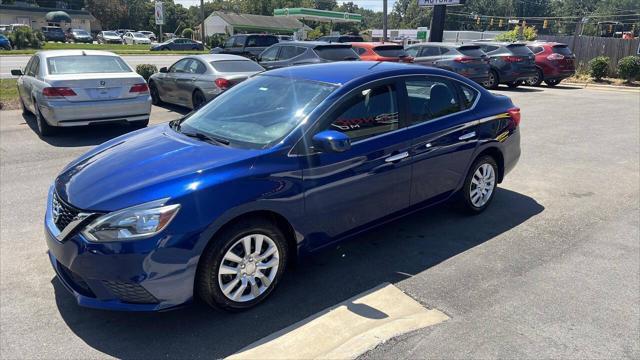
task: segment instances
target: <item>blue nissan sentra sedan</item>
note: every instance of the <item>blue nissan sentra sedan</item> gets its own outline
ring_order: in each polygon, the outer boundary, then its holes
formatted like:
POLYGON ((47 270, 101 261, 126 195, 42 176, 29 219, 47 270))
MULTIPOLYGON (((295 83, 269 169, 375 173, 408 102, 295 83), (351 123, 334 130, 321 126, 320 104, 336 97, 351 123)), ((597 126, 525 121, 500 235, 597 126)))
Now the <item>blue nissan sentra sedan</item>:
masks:
POLYGON ((259 74, 234 87, 183 119, 133 132, 104 143, 69 164, 55 180, 49 192, 45 223, 50 260, 59 278, 82 306, 105 309, 139 311, 165 310, 188 303, 198 294, 209 305, 230 311, 251 308, 265 299, 275 288, 289 263, 325 246, 418 209, 455 197, 469 213, 480 213, 490 205, 497 185, 515 165, 520 155, 519 132, 520 111, 507 97, 491 94, 478 85, 452 72, 412 65, 366 62, 340 62, 280 69, 259 74))

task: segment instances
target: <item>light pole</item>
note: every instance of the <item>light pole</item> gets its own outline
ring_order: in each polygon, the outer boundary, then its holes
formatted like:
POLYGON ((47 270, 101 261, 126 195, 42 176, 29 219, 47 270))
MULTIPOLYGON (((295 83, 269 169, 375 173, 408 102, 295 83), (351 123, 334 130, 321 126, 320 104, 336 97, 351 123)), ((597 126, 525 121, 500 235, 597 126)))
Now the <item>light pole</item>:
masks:
POLYGON ((201 39, 203 47, 204 49, 205 43, 205 15, 204 4, 204 0, 200 0, 201 18, 201 39))
POLYGON ((388 21, 387 10, 387 0, 383 0, 383 32, 382 41, 385 42, 387 41, 387 36, 388 24, 387 19, 388 21))

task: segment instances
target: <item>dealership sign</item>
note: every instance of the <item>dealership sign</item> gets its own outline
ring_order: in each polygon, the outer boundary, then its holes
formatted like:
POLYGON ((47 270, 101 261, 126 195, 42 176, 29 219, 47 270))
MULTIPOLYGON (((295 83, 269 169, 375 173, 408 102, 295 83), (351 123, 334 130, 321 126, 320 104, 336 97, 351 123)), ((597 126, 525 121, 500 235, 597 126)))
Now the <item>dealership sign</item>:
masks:
POLYGON ((164 23, 163 3, 156 0, 155 5, 155 21, 156 25, 163 25, 164 23))
POLYGON ((418 5, 422 7, 430 7, 438 5, 445 5, 449 6, 462 5, 465 3, 465 0, 418 0, 418 5))

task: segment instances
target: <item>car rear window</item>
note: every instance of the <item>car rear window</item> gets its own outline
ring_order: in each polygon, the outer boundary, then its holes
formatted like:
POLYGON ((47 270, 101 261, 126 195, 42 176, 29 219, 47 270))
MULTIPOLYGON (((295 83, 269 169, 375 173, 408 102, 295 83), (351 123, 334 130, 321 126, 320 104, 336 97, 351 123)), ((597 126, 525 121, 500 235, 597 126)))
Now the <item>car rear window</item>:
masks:
POLYGON ((74 55, 72 56, 64 56, 47 58, 47 63, 48 73, 53 75, 60 74, 74 74, 97 73, 117 73, 132 72, 128 65, 120 58, 115 56, 89 55, 74 55))
POLYGON ((355 51, 350 47, 322 46, 318 46, 314 50, 319 57, 323 59, 332 61, 351 60, 359 59, 359 57, 355 51))
POLYGON ((225 60, 223 61, 214 61, 210 63, 216 71, 221 72, 258 72, 265 70, 261 66, 256 63, 252 61, 244 60, 225 60))
POLYGON ((457 48, 459 49, 457 50, 464 55, 472 57, 481 57, 486 54, 481 50, 482 49, 478 46, 465 46, 457 48))
POLYGON ((520 56, 528 56, 534 53, 527 47, 524 45, 508 45, 507 48, 512 54, 520 56))
POLYGON ((399 46, 391 45, 389 46, 379 46, 374 49, 374 50, 378 55, 386 57, 400 57, 405 56, 407 55, 402 46, 399 46))
POLYGON ((561 54, 566 56, 573 55, 572 51, 571 51, 567 45, 557 45, 553 47, 553 52, 556 53, 561 54))

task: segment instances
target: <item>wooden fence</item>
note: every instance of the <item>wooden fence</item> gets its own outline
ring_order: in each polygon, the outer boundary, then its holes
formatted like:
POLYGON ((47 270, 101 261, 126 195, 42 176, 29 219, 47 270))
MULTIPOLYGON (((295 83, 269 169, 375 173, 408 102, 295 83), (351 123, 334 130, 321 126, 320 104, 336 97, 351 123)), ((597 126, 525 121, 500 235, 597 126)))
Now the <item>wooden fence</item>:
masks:
POLYGON ((542 40, 565 43, 571 48, 576 56, 576 66, 579 70, 588 68, 588 62, 592 59, 598 56, 606 56, 610 58, 610 72, 613 74, 617 72, 617 63, 621 58, 632 55, 637 55, 640 39, 628 40, 617 38, 610 38, 586 36, 580 36, 576 37, 572 36, 539 35, 537 39, 542 40))

